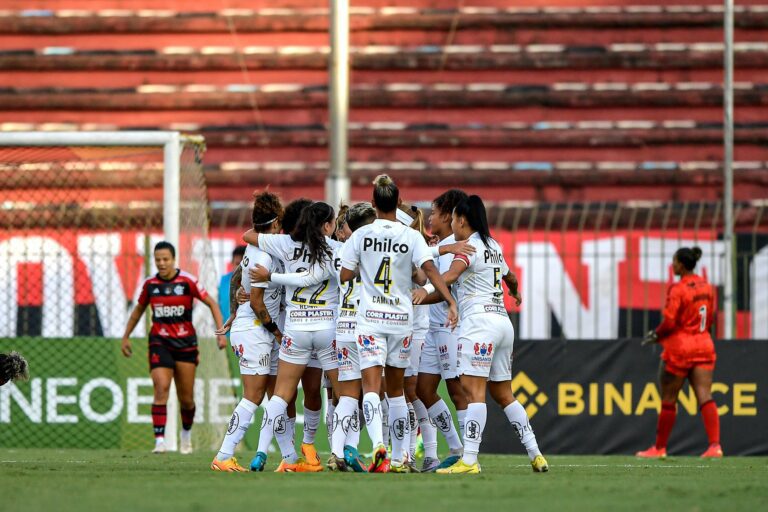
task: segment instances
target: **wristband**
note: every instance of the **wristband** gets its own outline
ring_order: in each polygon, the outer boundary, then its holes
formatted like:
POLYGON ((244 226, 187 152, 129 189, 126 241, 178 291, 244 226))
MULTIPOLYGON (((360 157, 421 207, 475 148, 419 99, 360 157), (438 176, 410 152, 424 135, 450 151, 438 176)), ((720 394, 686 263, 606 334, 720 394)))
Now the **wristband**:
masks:
POLYGON ((427 293, 428 295, 435 292, 436 291, 434 286, 430 283, 427 283, 423 288, 427 293))
POLYGON ((273 321, 269 321, 271 322, 265 323, 263 325, 270 333, 274 333, 279 330, 279 329, 278 325, 273 321))

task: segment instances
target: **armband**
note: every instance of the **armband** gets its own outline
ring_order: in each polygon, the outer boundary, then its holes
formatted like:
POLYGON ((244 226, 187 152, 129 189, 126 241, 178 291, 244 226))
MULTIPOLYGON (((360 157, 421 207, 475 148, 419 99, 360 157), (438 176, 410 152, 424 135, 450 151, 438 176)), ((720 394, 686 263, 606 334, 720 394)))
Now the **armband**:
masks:
POLYGON ((279 329, 278 325, 273 321, 269 321, 271 322, 265 323, 263 325, 270 333, 274 333, 279 330, 279 329))
POLYGON ((435 292, 436 290, 434 286, 430 282, 423 287, 423 288, 426 292, 428 295, 435 292))

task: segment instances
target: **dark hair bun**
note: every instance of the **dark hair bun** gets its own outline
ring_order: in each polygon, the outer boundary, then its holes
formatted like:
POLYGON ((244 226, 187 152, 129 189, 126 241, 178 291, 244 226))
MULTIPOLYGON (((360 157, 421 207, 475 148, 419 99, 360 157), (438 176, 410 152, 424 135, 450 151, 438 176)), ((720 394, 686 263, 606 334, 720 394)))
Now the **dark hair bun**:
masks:
POLYGON ((697 246, 695 246, 691 248, 691 250, 695 259, 695 261, 699 261, 701 259, 702 255, 702 250, 697 246))

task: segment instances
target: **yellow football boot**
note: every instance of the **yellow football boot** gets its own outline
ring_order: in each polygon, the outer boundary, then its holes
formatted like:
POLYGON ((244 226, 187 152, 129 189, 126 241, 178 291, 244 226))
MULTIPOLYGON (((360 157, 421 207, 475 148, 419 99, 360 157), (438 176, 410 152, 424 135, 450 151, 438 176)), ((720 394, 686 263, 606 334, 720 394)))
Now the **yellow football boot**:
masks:
POLYGON ((537 455, 531 462, 531 465, 534 473, 541 473, 548 472, 549 470, 548 464, 545 458, 541 455, 537 455))
POLYGON ((465 463, 462 458, 458 460, 455 464, 447 468, 441 468, 436 470, 436 473, 441 474, 479 474, 481 470, 479 463, 475 462, 476 463, 470 465, 465 463))

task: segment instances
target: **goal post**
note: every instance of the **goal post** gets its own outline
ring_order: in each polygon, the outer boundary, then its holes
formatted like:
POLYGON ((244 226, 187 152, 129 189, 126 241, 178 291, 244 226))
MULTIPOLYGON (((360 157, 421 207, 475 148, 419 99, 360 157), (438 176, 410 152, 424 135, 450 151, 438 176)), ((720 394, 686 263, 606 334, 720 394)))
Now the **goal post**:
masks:
MULTIPOLYGON (((0 132, 0 271, 12 276, 0 285, 0 352, 15 349, 30 357, 31 381, 0 387, 0 447, 36 446, 103 447, 142 449, 151 448, 151 387, 146 356, 145 327, 141 322, 134 332, 134 357, 126 361, 119 354, 119 340, 137 296, 137 289, 147 269, 154 269, 150 249, 160 238, 175 244, 178 267, 194 272, 203 286, 216 298, 219 278, 209 237, 209 210, 202 161, 205 150, 204 138, 171 131, 125 131, 53 132, 0 132), (85 359, 79 362, 77 352, 86 352, 85 359)), ((201 356, 196 389, 197 410, 193 438, 196 448, 209 449, 219 442, 226 423, 221 417, 234 398, 234 387, 225 351, 216 350, 212 317, 205 306, 198 305, 193 312, 201 356)), ((174 389, 170 393, 166 439, 169 449, 175 449, 179 420, 174 389)))

